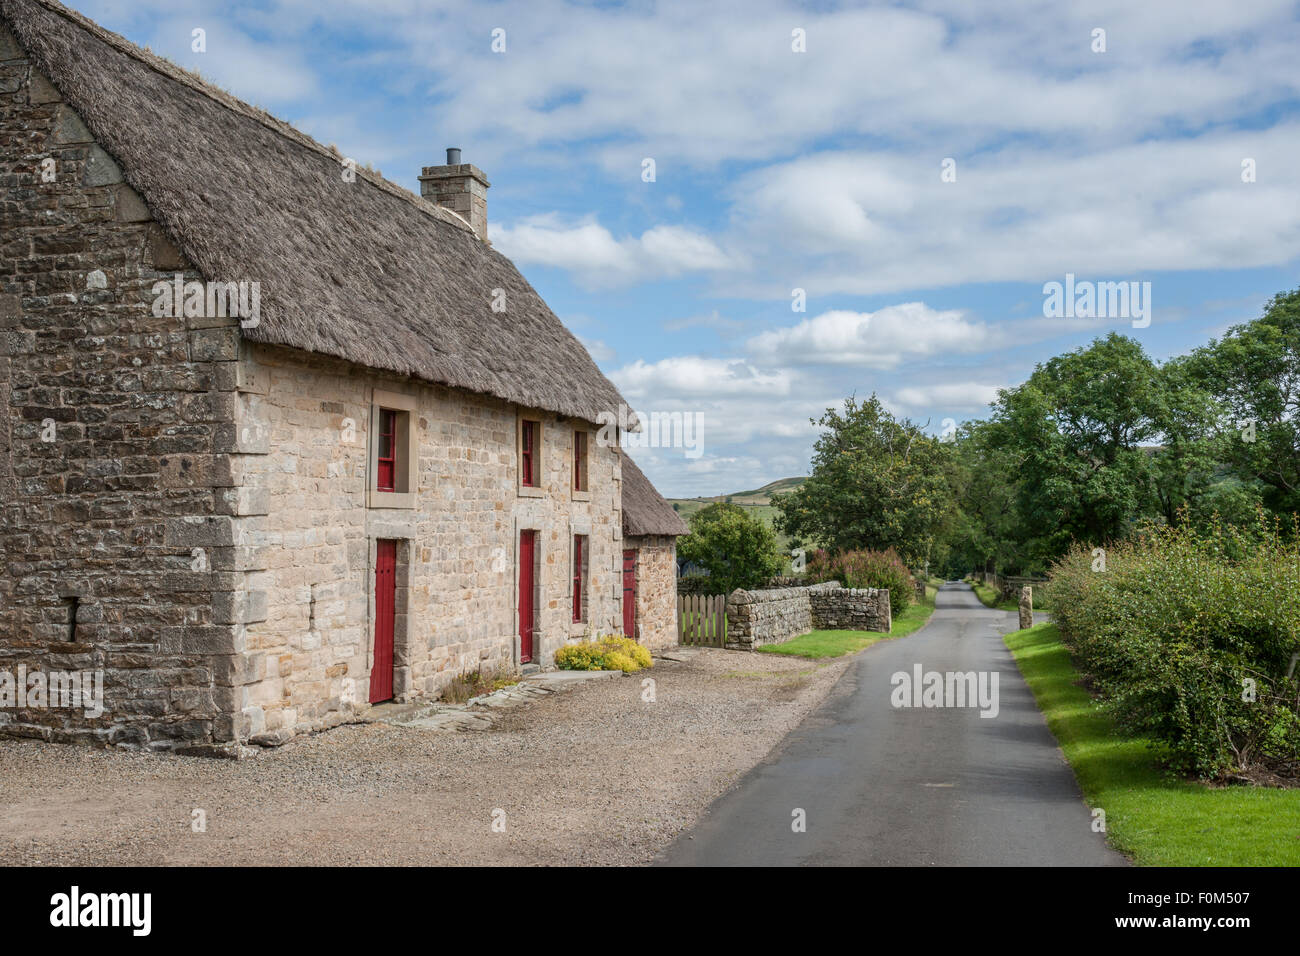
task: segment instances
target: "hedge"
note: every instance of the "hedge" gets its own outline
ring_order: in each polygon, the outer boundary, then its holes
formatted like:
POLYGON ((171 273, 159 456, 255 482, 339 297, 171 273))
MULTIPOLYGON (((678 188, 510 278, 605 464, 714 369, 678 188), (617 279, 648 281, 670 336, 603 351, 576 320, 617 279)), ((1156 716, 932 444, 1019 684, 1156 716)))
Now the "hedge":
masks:
POLYGON ((1055 623, 1093 690, 1111 705, 1122 726, 1155 738, 1173 768, 1207 778, 1223 777, 1262 767, 1293 776, 1300 767, 1300 639, 1300 545, 1261 518, 1260 526, 1246 529, 1215 525, 1204 534, 1186 526, 1149 528, 1130 541, 1099 550, 1077 546, 1053 567, 1048 590, 1055 623))

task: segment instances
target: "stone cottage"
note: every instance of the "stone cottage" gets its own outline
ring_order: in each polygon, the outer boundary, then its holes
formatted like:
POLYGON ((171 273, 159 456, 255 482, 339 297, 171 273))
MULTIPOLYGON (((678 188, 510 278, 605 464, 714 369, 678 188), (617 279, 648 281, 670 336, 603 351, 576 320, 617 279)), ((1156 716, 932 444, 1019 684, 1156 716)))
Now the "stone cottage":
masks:
POLYGON ((380 702, 437 694, 454 675, 473 669, 547 666, 557 648, 589 631, 629 631, 650 645, 674 642, 673 548, 682 523, 615 442, 598 440, 598 422, 624 399, 511 263, 487 243, 485 174, 450 150, 447 164, 423 169, 419 198, 269 116, 48 0, 0 0, 0 733, 211 754, 336 725, 380 702), (66 705, 68 681, 101 674, 103 711, 66 705))

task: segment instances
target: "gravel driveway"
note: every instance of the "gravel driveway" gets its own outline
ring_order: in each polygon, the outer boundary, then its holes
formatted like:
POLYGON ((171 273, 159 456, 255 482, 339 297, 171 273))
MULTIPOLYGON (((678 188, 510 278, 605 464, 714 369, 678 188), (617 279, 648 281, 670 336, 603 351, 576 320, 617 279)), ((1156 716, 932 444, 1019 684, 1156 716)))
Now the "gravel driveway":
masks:
POLYGON ((817 664, 769 655, 700 649, 687 662, 655 662, 656 703, 642 702, 642 675, 593 682, 508 712, 487 732, 441 732, 376 723, 340 727, 240 762, 86 749, 24 741, 0 741, 0 864, 119 865, 275 865, 639 864, 647 861, 697 818, 710 801, 752 767, 827 694, 848 663, 817 664), (192 832, 192 811, 206 812, 206 833, 192 832), (504 811, 505 833, 492 830, 496 810, 504 811))

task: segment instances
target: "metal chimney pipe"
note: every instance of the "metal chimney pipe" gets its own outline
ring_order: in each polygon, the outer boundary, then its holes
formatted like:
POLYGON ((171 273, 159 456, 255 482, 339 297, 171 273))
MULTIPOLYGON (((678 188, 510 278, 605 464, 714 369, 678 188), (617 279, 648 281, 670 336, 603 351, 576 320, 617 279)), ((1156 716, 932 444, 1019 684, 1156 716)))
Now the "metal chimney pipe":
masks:
POLYGON ((461 148, 446 148, 446 164, 450 166, 453 165, 461 165, 461 148))

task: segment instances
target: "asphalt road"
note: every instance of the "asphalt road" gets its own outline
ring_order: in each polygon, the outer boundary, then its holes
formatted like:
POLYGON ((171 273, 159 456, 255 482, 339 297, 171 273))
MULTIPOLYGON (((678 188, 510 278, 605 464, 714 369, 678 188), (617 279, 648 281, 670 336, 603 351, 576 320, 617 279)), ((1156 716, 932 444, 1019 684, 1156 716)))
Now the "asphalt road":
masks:
POLYGON ((860 654, 830 696, 773 753, 715 801, 696 826, 679 837, 656 861, 661 865, 1028 865, 1097 866, 1127 863, 1092 827, 1093 816, 1000 635, 1017 628, 1016 614, 984 608, 967 584, 949 583, 940 590, 930 623, 909 637, 879 644, 860 654), (998 673, 997 716, 981 717, 979 707, 895 707, 895 673, 913 675, 916 664, 928 671, 998 673), (805 832, 795 832, 796 810, 804 811, 805 832))

